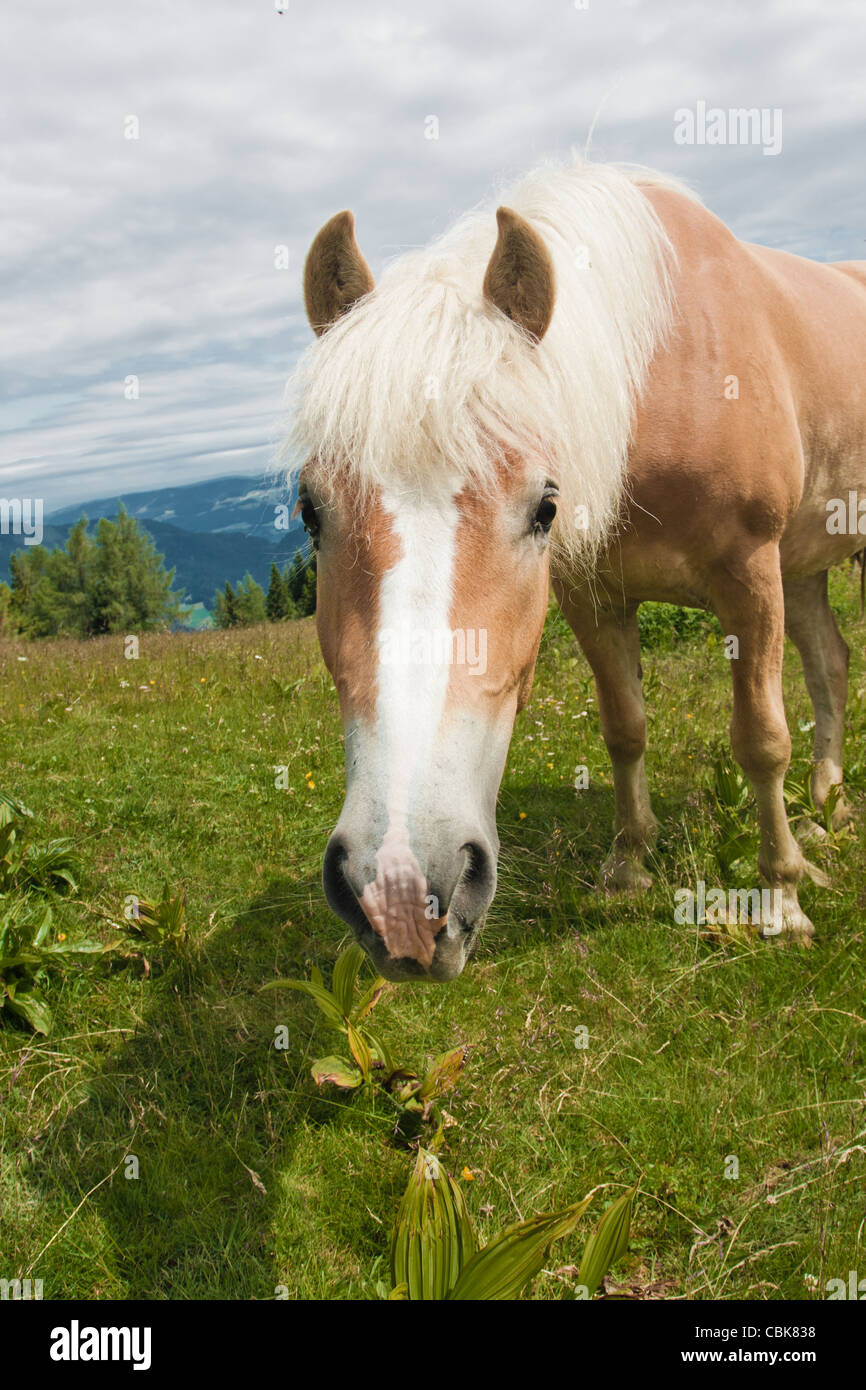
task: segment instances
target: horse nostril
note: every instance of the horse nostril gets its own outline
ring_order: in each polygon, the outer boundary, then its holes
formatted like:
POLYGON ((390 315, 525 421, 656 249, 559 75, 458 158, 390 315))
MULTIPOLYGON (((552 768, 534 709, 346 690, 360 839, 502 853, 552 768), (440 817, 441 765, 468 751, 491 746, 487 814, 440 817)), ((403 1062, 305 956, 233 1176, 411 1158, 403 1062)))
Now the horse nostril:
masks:
POLYGON ((326 898, 330 906, 343 920, 348 921, 357 916, 358 908, 357 897, 345 873, 345 865, 348 858, 348 848, 341 836, 333 835, 328 843, 323 862, 322 877, 326 898))
POLYGON ((491 851, 483 842, 473 841, 464 844, 461 849, 466 856, 464 867, 452 897, 459 902, 462 916, 474 917, 476 910, 485 910, 495 891, 496 883, 496 866, 494 857, 491 851))

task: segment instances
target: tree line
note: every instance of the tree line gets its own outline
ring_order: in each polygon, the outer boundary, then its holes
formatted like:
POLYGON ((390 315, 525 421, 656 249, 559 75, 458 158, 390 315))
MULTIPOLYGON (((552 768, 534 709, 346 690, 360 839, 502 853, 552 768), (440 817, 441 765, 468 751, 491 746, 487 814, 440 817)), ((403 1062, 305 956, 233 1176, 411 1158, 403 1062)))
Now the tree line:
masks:
POLYGON ((280 570, 276 562, 272 562, 267 593, 248 573, 235 588, 227 581, 224 590, 216 592, 213 603, 214 622, 220 628, 254 625, 268 621, 281 621, 308 616, 316 611, 316 553, 312 550, 306 558, 297 550, 291 564, 280 570))
POLYGON ((5 613, 6 626, 18 634, 30 637, 69 635, 80 637, 119 632, 144 632, 179 621, 183 613, 180 596, 173 591, 174 570, 167 572, 150 536, 140 530, 134 518, 121 508, 115 520, 100 519, 93 536, 88 531, 88 519, 83 517, 71 527, 65 545, 49 550, 42 546, 25 546, 12 552, 9 563, 11 583, 0 585, 0 610, 5 613))
MULTIPOLYGON (((182 598, 173 588, 175 571, 167 569, 150 536, 122 506, 113 521, 102 517, 92 535, 85 516, 70 529, 65 545, 49 550, 42 546, 25 546, 12 552, 9 563, 10 583, 0 582, 0 632, 37 638, 67 635, 83 638, 103 634, 153 631, 177 626, 186 617, 182 598)), ((218 627, 227 627, 306 616, 315 610, 315 556, 309 564, 299 551, 282 572, 274 563, 267 595, 248 574, 234 590, 229 582, 214 599, 214 619, 218 627)))

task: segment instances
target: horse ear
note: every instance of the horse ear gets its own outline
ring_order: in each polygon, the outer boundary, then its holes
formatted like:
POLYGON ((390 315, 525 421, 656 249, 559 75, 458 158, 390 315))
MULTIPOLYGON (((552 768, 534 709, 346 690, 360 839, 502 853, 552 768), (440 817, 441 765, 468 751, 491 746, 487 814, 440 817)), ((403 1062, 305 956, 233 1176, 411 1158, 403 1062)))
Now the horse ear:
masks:
POLYGON ((537 342, 543 337, 550 324, 555 300, 555 275, 552 259, 542 239, 526 219, 506 206, 497 209, 498 238, 485 274, 483 289, 484 296, 518 325, 537 342))
POLYGON ((332 217, 319 231, 312 244, 306 260, 304 274, 304 290, 306 309, 309 321, 316 334, 320 335, 359 299, 374 288, 373 276, 355 240, 353 214, 346 209, 332 217))

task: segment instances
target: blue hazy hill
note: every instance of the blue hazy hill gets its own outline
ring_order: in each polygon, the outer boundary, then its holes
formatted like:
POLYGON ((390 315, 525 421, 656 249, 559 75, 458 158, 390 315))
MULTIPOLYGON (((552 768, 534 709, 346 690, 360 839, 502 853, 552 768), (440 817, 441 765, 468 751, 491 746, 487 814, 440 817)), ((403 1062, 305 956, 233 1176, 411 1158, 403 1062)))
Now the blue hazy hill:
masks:
MULTIPOLYGON (((175 568, 175 589, 191 602, 212 605, 214 592, 228 581, 234 584, 248 572, 266 588, 273 560, 281 567, 290 562, 298 548, 305 549, 305 536, 299 519, 290 522, 288 530, 275 528, 276 506, 286 504, 292 509, 295 500, 288 490, 261 479, 231 476, 195 483, 125 494, 73 504, 54 511, 44 519, 43 544, 49 549, 65 543, 70 527, 84 514, 93 525, 102 517, 113 518, 122 504, 150 534, 168 569, 175 568)), ((24 544, 24 537, 0 534, 0 578, 8 578, 9 555, 24 544)))

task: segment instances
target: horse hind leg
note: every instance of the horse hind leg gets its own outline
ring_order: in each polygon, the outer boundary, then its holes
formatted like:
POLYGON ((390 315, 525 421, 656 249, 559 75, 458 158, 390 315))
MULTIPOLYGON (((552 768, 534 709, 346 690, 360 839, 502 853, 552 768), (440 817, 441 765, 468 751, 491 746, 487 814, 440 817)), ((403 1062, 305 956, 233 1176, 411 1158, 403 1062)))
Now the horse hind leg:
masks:
MULTIPOLYGON (((813 708, 815 721, 811 781, 812 801, 822 812, 831 787, 841 787, 843 778, 842 759, 843 729, 848 686, 849 648, 840 633, 829 604, 827 589, 827 571, 807 578, 783 581, 786 629, 801 658, 807 688, 813 708)), ((837 829, 852 820, 852 812, 840 792, 831 816, 831 827, 837 829)), ((813 836, 821 831, 813 823, 809 828, 813 836)))

